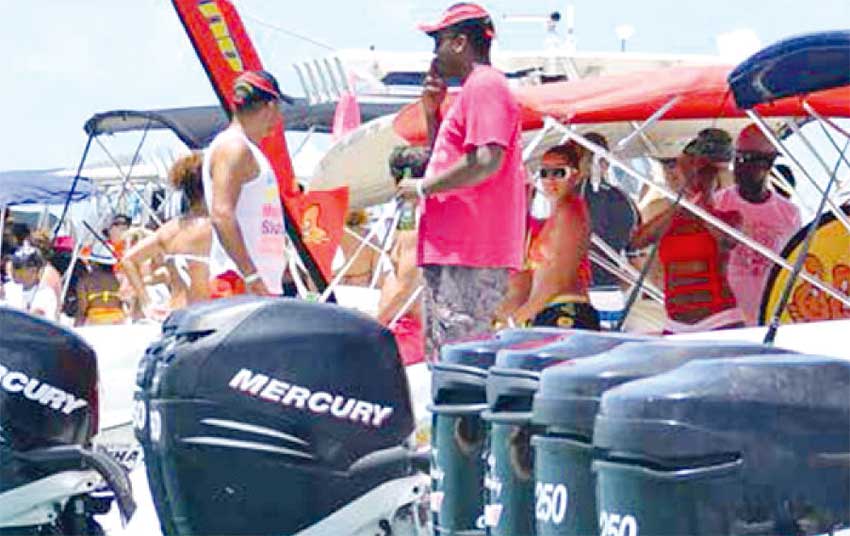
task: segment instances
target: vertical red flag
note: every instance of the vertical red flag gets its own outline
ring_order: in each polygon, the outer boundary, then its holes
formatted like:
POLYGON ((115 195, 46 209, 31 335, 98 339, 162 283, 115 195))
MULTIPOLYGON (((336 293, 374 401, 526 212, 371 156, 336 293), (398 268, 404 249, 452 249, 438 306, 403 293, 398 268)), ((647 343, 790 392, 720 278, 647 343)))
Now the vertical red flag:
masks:
MULTIPOLYGON (((311 202, 302 195, 297 187, 292 164, 284 136, 283 124, 262 141, 261 148, 269 160, 277 178, 289 234, 316 284, 323 289, 330 278, 332 259, 341 235, 345 209, 339 210, 338 206, 341 199, 343 205, 347 205, 347 191, 329 192, 311 202), (313 221, 314 213, 307 215, 312 220, 309 224, 314 231, 309 235, 314 238, 316 225, 321 230, 328 229, 328 237, 336 237, 336 242, 328 241, 305 240, 303 233, 303 209, 312 206, 321 206, 329 196, 336 201, 325 210, 319 211, 321 218, 313 221)), ((207 73, 224 109, 230 115, 233 109, 232 94, 233 79, 242 71, 263 69, 262 64, 235 8, 229 0, 172 0, 178 15, 207 73)))

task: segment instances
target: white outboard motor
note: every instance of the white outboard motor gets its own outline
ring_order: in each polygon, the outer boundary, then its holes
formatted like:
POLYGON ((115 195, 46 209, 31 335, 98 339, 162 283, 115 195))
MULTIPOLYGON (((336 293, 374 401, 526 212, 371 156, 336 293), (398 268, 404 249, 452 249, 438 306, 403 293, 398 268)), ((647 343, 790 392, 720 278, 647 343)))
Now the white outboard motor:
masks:
POLYGON ((148 349, 138 373, 136 434, 144 449, 149 485, 165 535, 346 535, 357 536, 426 534, 428 515, 425 498, 428 490, 427 455, 419 455, 409 448, 414 422, 406 375, 392 334, 367 316, 336 306, 295 300, 244 297, 201 304, 169 319, 163 326, 163 338, 148 349))
POLYGON ((91 439, 97 430, 98 410, 97 384, 98 378, 95 353, 80 337, 58 325, 16 310, 0 307, 0 535, 53 534, 74 535, 103 534, 93 516, 108 511, 114 498, 125 523, 131 517, 135 507, 129 480, 123 468, 107 454, 91 449, 91 439), (98 491, 105 483, 112 493, 98 491))

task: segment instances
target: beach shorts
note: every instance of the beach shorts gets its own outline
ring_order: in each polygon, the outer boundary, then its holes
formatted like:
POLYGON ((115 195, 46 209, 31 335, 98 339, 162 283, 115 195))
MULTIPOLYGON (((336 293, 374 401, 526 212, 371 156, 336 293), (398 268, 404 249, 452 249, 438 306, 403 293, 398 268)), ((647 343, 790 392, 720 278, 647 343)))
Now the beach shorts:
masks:
POLYGON ((215 299, 226 298, 246 294, 246 287, 244 281, 241 276, 234 271, 230 270, 217 275, 212 278, 209 284, 210 298, 215 299))
POLYGON ((542 311, 535 316, 532 322, 532 326, 549 326, 553 327, 595 330, 600 330, 600 321, 599 314, 593 306, 586 302, 567 302, 555 300, 544 308, 542 311))
POLYGON ((508 268, 479 268, 459 266, 424 265, 422 269, 425 282, 423 296, 425 316, 425 325, 424 330, 426 359, 437 360, 440 348, 445 343, 467 339, 491 333, 494 313, 506 294, 508 281, 508 268))

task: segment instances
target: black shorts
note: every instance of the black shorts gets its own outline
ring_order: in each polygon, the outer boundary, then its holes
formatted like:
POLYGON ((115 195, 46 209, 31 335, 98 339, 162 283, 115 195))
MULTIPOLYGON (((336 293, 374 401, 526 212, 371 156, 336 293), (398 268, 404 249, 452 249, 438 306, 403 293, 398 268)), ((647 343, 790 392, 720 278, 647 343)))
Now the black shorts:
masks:
POLYGON ((564 328, 569 328, 593 330, 600 330, 600 322, 598 312, 588 303, 580 303, 571 302, 567 303, 553 303, 547 306, 533 318, 532 325, 537 326, 548 326, 564 328))

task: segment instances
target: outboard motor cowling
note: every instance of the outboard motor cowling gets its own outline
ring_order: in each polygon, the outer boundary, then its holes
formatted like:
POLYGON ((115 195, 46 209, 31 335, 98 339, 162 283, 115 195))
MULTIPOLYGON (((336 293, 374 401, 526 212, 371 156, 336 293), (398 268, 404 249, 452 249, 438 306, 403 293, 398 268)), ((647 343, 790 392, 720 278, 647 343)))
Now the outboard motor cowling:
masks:
POLYGON ((96 356, 92 348, 73 332, 49 321, 16 310, 0 307, 0 455, 0 529, 20 533, 26 530, 71 532, 96 531, 93 515, 108 510, 112 497, 97 499, 88 495, 105 481, 115 494, 123 519, 129 519, 135 508, 129 481, 124 470, 106 454, 91 449, 91 440, 98 429, 98 374, 96 356))
POLYGON ((417 475, 413 467, 416 457, 404 446, 415 428, 406 377, 392 334, 370 318, 336 306, 295 300, 245 297, 206 304, 181 316, 145 368, 153 371, 143 397, 148 422, 139 429, 147 446, 152 491, 157 508, 161 517, 169 517, 162 527, 178 534, 375 534, 382 526, 392 527, 394 519, 372 519, 363 512, 378 505, 413 503, 427 488, 427 475, 417 475))

